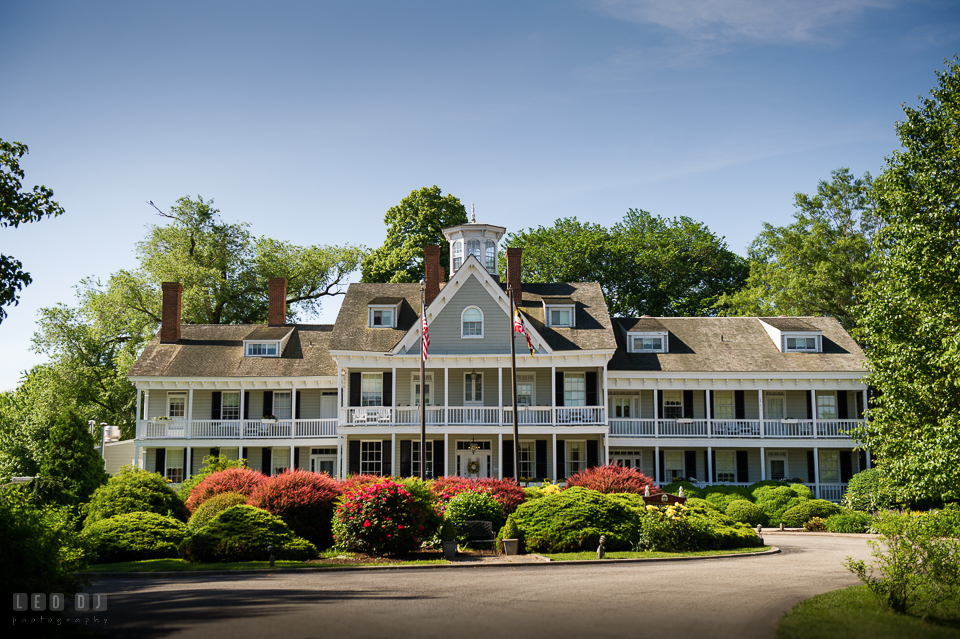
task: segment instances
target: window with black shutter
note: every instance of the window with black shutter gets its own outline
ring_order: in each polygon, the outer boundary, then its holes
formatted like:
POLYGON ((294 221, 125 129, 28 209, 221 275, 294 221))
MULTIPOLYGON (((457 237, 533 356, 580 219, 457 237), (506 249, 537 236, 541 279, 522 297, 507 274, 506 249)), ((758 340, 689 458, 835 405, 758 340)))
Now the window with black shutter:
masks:
POLYGON ((692 419, 694 416, 694 405, 693 390, 683 390, 683 414, 684 418, 692 419))
POLYGON ((390 408, 393 404, 392 387, 392 372, 384 372, 382 376, 382 405, 390 408))
POLYGON ((736 454, 737 472, 737 483, 749 483, 749 472, 748 451, 744 450, 738 450, 736 454))
POLYGON ((512 440, 503 440, 503 464, 504 468, 503 473, 503 478, 514 478, 514 459, 513 455, 514 443, 512 440))
POLYGON ((536 479, 543 479, 547 477, 547 440, 536 440, 535 449, 536 479))
POLYGON ((213 391, 211 397, 211 415, 210 419, 215 420, 221 419, 221 403, 222 391, 213 391))
POLYGON ((585 398, 587 406, 597 406, 599 402, 598 397, 598 375, 596 371, 587 371, 585 374, 585 398))
POLYGON ((155 467, 155 471, 165 477, 166 469, 166 450, 163 448, 156 449, 155 467))
POLYGON ((556 372, 555 377, 555 405, 559 407, 564 406, 564 376, 563 372, 556 372))
POLYGON ((596 440, 587 440, 587 468, 599 466, 599 442, 596 440))
POLYGON ((445 475, 444 458, 444 439, 439 439, 434 441, 433 450, 433 462, 434 478, 440 477, 445 475))
POLYGON ((741 420, 745 418, 745 400, 744 391, 740 390, 734 391, 735 413, 735 419, 741 420))
POLYGON ((361 406, 361 373, 357 372, 352 372, 349 376, 349 396, 350 406, 361 406))

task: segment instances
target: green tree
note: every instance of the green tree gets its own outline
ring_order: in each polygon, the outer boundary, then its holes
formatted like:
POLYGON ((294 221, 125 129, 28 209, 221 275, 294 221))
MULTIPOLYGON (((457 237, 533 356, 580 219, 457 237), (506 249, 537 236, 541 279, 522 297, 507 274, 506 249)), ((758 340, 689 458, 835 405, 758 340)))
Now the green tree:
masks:
POLYGON ((721 297, 722 314, 760 316, 789 315, 833 316, 849 331, 854 331, 857 322, 856 309, 860 292, 875 270, 873 239, 879 225, 873 193, 873 181, 869 173, 857 179, 846 167, 831 171, 831 181, 819 181, 815 196, 795 193, 795 223, 780 228, 767 223, 749 248, 750 272, 744 289, 721 297))
POLYGON ((61 404, 55 388, 56 374, 50 366, 38 365, 26 373, 16 389, 0 393, 0 480, 15 476, 34 476, 38 473, 43 454, 46 448, 50 430, 61 404))
POLYGON ((396 206, 391 207, 385 215, 384 222, 387 226, 387 235, 383 245, 370 253, 362 260, 362 282, 418 282, 424 278, 423 249, 424 245, 438 245, 441 250, 441 266, 449 263, 449 246, 442 233, 443 228, 468 223, 466 211, 459 199, 450 194, 442 195, 440 187, 434 186, 413 191, 396 206))
POLYGON ((917 108, 905 107, 906 119, 895 125, 903 148, 887 159, 887 167, 875 184, 878 214, 884 225, 877 237, 879 259, 875 278, 864 294, 861 337, 865 341, 870 370, 868 382, 878 392, 866 426, 866 445, 879 460, 884 472, 909 500, 960 500, 960 465, 956 462, 960 445, 960 171, 960 64, 955 56, 945 70, 937 73, 938 84, 917 108))
MULTIPOLYGON (((62 207, 52 199, 53 191, 45 186, 34 186, 31 191, 24 192, 21 180, 25 177, 18 160, 28 153, 28 146, 17 142, 6 142, 0 139, 0 227, 17 227, 22 223, 38 221, 48 216, 55 217, 63 213, 62 207)), ((24 271, 22 263, 11 256, 0 254, 0 323, 7 316, 5 306, 18 304, 19 290, 33 282, 30 274, 24 271)))
POLYGON ((609 312, 615 315, 701 316, 715 314, 714 305, 721 294, 735 290, 741 286, 747 274, 746 262, 728 249, 723 239, 713 234, 706 225, 687 218, 663 218, 638 209, 630 209, 621 222, 610 229, 571 218, 557 220, 553 226, 524 230, 507 236, 504 245, 523 248, 522 279, 527 282, 596 281, 603 287, 609 312))
POLYGON ((87 423, 73 410, 67 409, 57 417, 51 428, 37 477, 33 482, 36 492, 45 503, 75 506, 87 501, 97 488, 108 481, 101 455, 94 447, 96 443, 87 423))

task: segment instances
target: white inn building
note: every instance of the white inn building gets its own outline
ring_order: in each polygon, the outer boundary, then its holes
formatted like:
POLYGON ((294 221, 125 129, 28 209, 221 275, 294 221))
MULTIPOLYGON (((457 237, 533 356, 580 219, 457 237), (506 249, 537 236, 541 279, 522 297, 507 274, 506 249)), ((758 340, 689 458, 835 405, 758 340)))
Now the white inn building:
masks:
POLYGON ((506 249, 506 279, 515 289, 536 353, 531 356, 523 336, 513 334, 505 283, 498 278, 497 258, 504 227, 472 223, 443 230, 451 246, 449 265, 440 267, 438 246, 425 247, 426 314, 431 341, 424 380, 419 380, 420 334, 420 284, 350 284, 335 325, 286 324, 286 281, 270 280, 270 313, 267 325, 180 325, 180 284, 164 283, 163 326, 128 373, 138 390, 135 458, 141 466, 178 482, 199 469, 202 457, 213 452, 247 459, 249 467, 271 474, 295 467, 342 476, 353 473, 416 476, 423 462, 428 476, 507 477, 562 480, 575 471, 608 462, 637 467, 661 484, 687 477, 701 483, 747 484, 764 479, 800 478, 822 498, 839 500, 849 476, 868 466, 869 460, 847 433, 862 423, 866 396, 864 354, 836 320, 827 317, 731 318, 610 318, 599 283, 521 283, 521 249, 506 249), (516 339, 519 442, 513 438, 510 338, 516 339), (421 400, 426 404, 427 439, 425 452, 419 442, 421 400), (513 446, 519 446, 520 469, 513 468, 513 446))

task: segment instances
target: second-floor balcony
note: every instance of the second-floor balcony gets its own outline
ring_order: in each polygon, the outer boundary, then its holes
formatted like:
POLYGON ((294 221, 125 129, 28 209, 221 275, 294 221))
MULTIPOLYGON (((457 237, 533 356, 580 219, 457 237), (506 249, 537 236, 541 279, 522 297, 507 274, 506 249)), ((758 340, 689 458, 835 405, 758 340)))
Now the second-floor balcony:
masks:
POLYGON ((726 420, 688 419, 646 419, 612 418, 609 421, 609 434, 613 437, 670 438, 837 438, 851 439, 849 432, 862 426, 864 421, 860 419, 831 420, 765 419, 726 420))
POLYGON ((139 420, 137 427, 137 439, 248 439, 305 438, 335 437, 337 429, 337 419, 256 420, 209 420, 159 419, 157 420, 139 420))
MULTIPOLYGON (((508 426, 513 424, 513 411, 512 407, 427 406, 425 418, 428 426, 508 426)), ((519 408, 518 424, 527 426, 604 425, 606 414, 604 407, 596 406, 568 407, 524 406, 519 408)), ((421 421, 420 408, 415 406, 402 407, 352 407, 343 409, 341 422, 344 427, 381 425, 388 426, 410 426, 419 425, 421 421)))

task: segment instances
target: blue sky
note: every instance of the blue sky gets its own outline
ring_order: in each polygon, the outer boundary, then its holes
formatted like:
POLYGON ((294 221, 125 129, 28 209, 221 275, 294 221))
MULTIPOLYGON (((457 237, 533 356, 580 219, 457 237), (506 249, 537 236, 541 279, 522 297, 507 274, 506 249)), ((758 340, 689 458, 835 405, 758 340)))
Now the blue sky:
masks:
MULTIPOLYGON (((951 0, 555 0, 548 2, 192 2, 8 2, 0 4, 0 57, 4 62, 0 139, 28 143, 25 183, 50 185, 67 212, 60 218, 2 231, 0 250, 21 260, 35 279, 0 327, 0 389, 15 387, 21 372, 44 359, 28 349, 38 308, 72 300, 73 288, 85 275, 105 278, 120 268, 135 268, 134 246, 158 218, 146 199, 166 209, 183 194, 214 199, 225 220, 250 222, 253 233, 304 244, 382 243, 384 212, 412 190, 435 184, 476 208, 478 220, 515 230, 571 216, 610 226, 631 207, 703 221, 742 255, 764 222, 789 224, 794 192, 809 193, 838 166, 876 175, 898 144, 893 123, 936 84, 934 71, 960 50, 960 12, 951 0)), ((326 303, 319 321, 332 322, 340 303, 326 303)))

